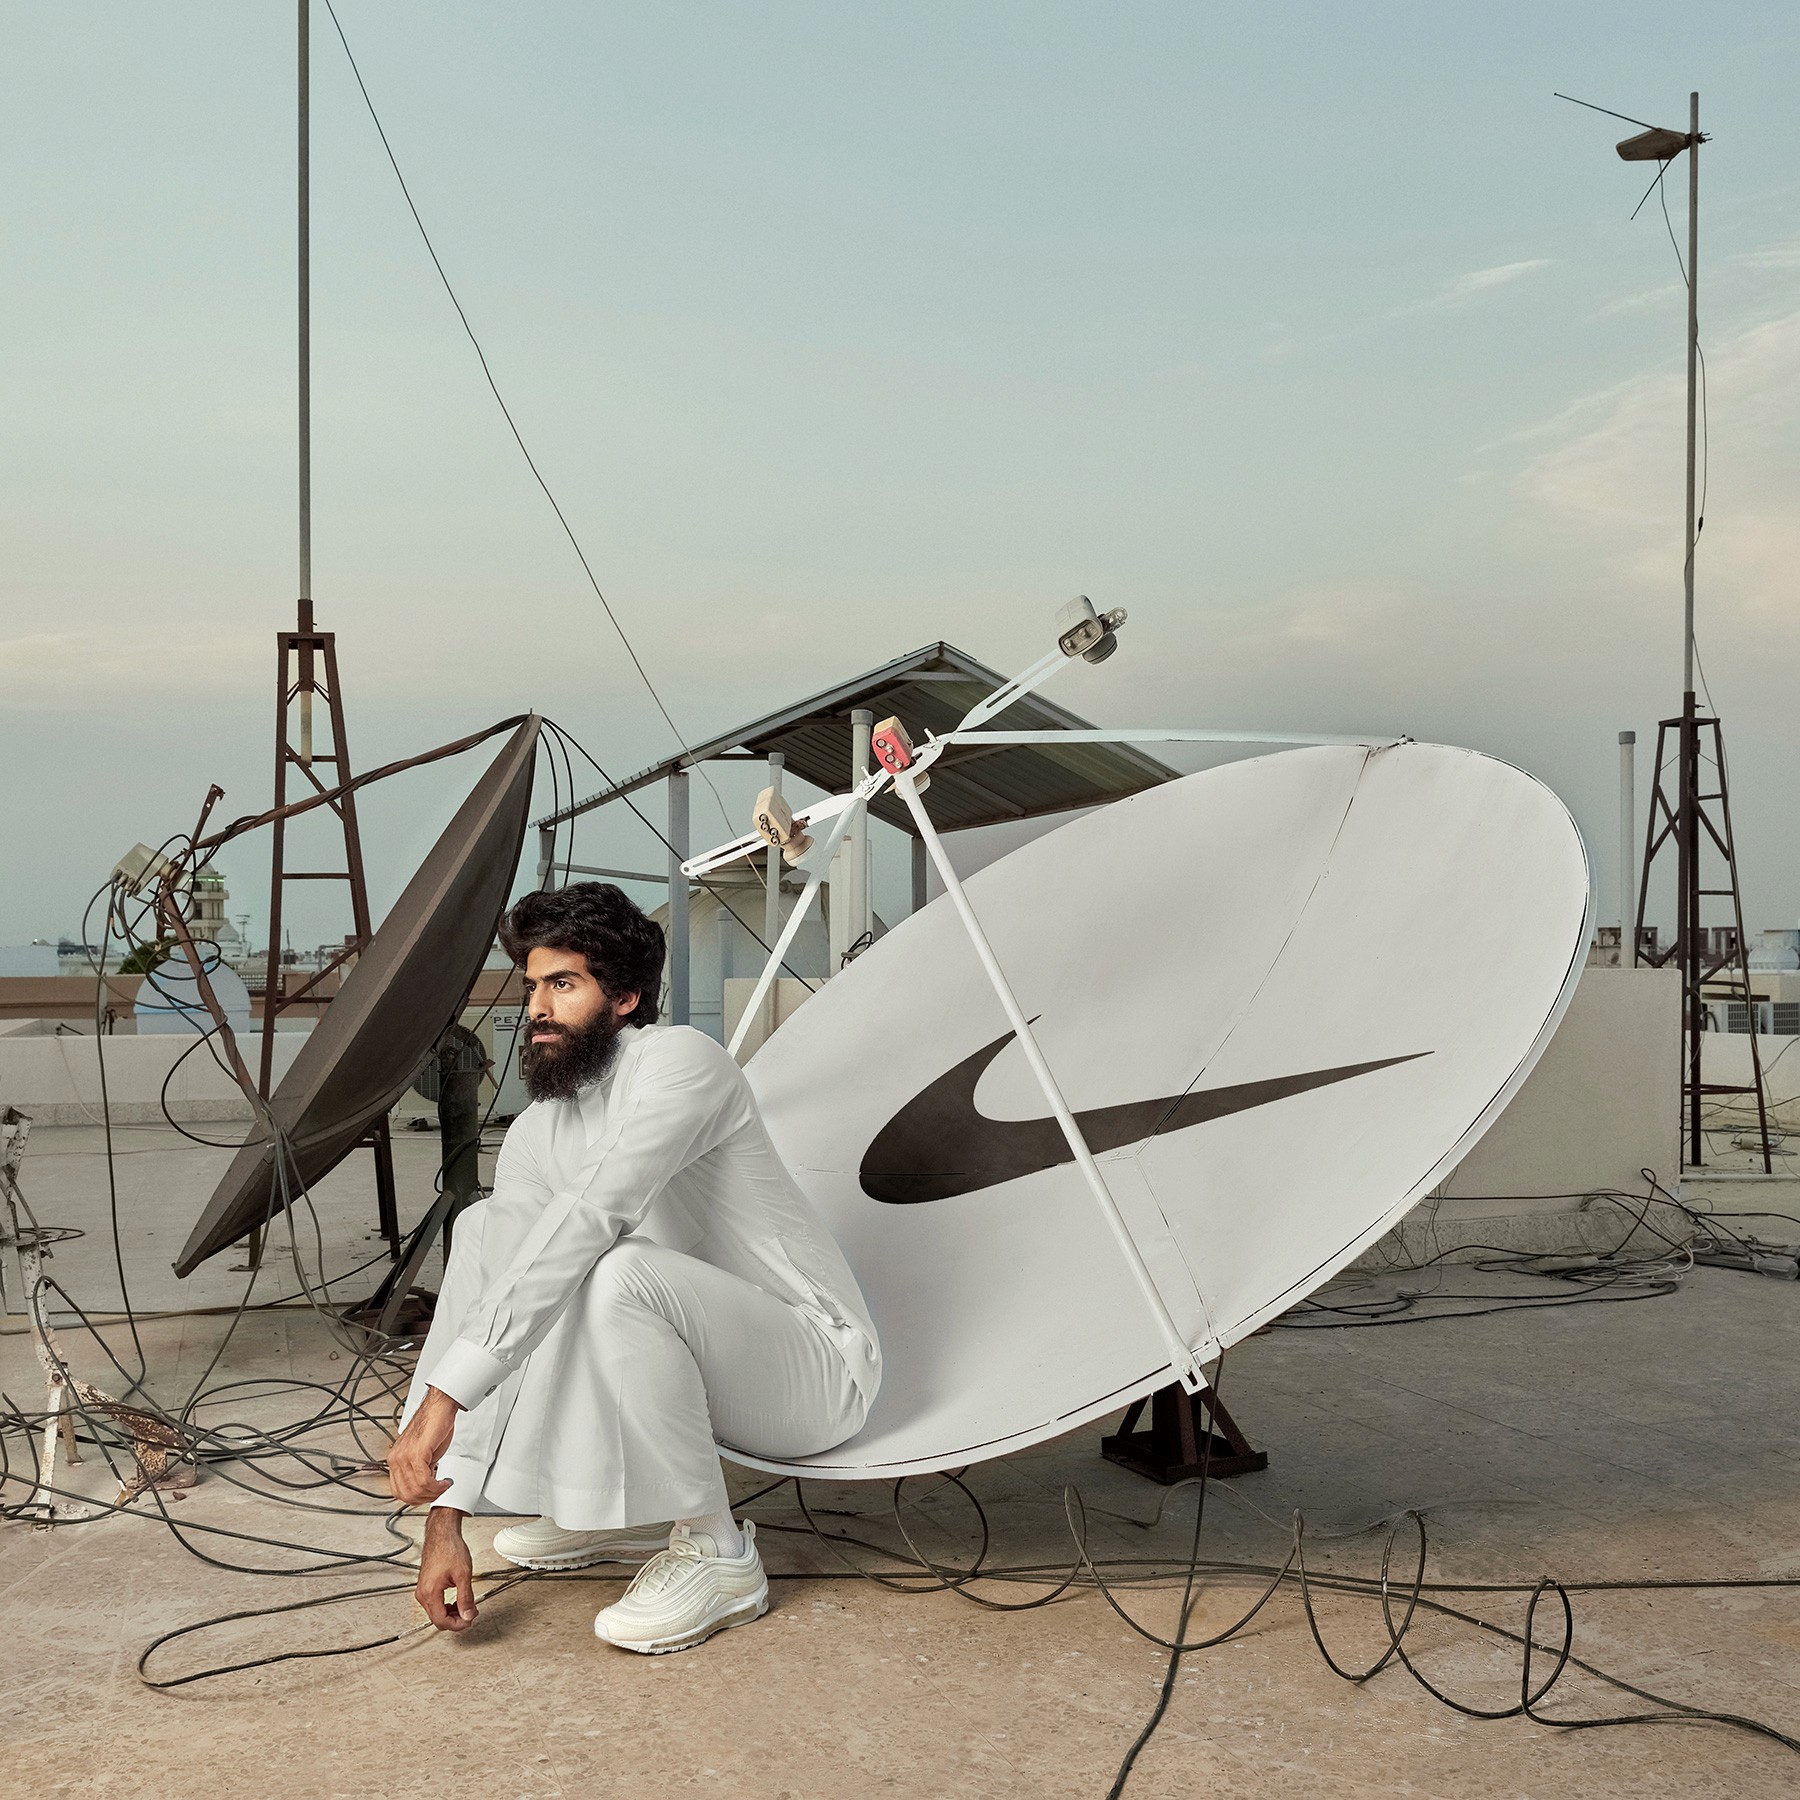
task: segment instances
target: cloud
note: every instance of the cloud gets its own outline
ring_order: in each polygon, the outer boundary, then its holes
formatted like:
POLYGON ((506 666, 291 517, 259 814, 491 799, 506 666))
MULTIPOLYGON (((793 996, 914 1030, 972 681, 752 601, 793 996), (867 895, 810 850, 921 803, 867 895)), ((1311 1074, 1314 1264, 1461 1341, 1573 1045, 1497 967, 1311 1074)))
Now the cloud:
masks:
MULTIPOLYGON (((1749 328, 1715 345, 1708 358, 1707 393, 1711 443, 1710 491, 1698 565, 1704 612, 1727 634, 1742 630, 1788 643, 1800 636, 1800 610, 1794 606, 1795 571, 1800 564, 1800 365, 1800 310, 1749 328)), ((1523 464, 1516 481, 1531 519, 1569 533, 1575 545, 1596 556, 1618 583, 1660 594, 1679 588, 1682 555, 1685 377, 1672 371, 1638 376, 1584 408, 1570 410, 1561 438, 1523 464)))
POLYGON ((1742 266, 1759 270, 1788 271, 1800 269, 1800 239, 1786 243, 1767 246, 1733 257, 1732 261, 1742 266))
POLYGON ((1454 306, 1494 290, 1514 283, 1550 265, 1551 259, 1535 258, 1498 265, 1469 272, 1446 283, 1437 293, 1410 310, 1423 310, 1454 306))
POLYGON ((1591 317, 1598 319, 1659 305, 1686 292, 1680 283, 1671 282, 1620 297, 1598 308, 1591 317))
POLYGON ((1388 632, 1418 597, 1389 583, 1371 580, 1341 579, 1295 583, 1273 600, 1265 626, 1277 640, 1290 645, 1334 646, 1362 643, 1388 632))

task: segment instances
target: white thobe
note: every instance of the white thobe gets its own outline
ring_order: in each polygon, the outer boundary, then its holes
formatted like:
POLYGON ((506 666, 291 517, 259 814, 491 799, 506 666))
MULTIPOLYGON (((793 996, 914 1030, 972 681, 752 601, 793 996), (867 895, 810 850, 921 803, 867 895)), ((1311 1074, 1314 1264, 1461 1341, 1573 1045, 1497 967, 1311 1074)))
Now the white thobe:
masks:
POLYGON ((566 1529, 596 1529, 706 1514, 726 1505, 717 1451, 784 1457, 826 1450, 856 1433, 880 1384, 880 1345, 857 1282, 826 1226, 773 1148, 744 1075, 718 1043, 687 1027, 626 1028, 607 1073, 573 1100, 531 1104, 505 1134, 492 1195, 458 1217, 449 1266, 406 1408, 408 1418, 432 1385, 464 1406, 439 1473, 453 1485, 435 1504, 470 1512, 545 1513, 566 1529))

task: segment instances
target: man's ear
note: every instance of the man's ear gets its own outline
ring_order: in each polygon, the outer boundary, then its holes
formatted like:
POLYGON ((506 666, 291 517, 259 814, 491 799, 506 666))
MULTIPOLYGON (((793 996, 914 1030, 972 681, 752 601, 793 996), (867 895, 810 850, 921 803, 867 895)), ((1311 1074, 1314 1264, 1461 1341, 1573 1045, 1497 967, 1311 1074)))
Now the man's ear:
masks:
POLYGON ((641 996, 635 991, 617 996, 615 1003, 615 1016, 622 1020, 627 1019, 637 1010, 641 996))

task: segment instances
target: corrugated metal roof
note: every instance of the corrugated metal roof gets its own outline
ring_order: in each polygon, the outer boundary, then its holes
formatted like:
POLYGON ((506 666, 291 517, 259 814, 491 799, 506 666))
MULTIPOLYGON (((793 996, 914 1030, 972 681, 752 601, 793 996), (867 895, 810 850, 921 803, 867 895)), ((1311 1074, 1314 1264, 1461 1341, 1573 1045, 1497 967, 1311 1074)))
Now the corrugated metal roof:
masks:
MULTIPOLYGON (((865 707, 879 720, 894 715, 921 742, 927 729, 943 735, 1005 678, 951 644, 940 641, 696 747, 538 821, 540 829, 559 824, 687 767, 733 752, 761 756, 780 751, 787 770, 811 785, 834 793, 848 786, 851 778, 850 714, 865 707)), ((1130 745, 1031 745, 957 748, 936 763, 923 801, 935 826, 946 831, 1028 818, 1108 802, 1172 779, 1177 771, 1130 745)), ((1091 730, 1090 721, 1031 693, 988 722, 996 730, 1091 730)), ((889 791, 872 803, 872 815, 910 834, 914 827, 905 806, 889 791)))

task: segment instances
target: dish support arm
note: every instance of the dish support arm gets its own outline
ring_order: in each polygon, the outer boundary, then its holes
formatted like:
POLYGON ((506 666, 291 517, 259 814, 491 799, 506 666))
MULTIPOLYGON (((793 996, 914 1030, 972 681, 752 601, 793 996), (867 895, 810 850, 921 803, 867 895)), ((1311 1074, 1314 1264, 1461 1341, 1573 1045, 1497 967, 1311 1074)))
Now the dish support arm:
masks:
POLYGON ((1196 1352, 1186 1344, 1038 1044, 935 830, 915 789, 913 770, 897 776, 894 785, 910 812, 995 993, 1072 1152, 1093 1199, 1106 1220, 1167 1345, 1174 1372, 1185 1392, 1197 1393, 1207 1384, 1196 1352))

